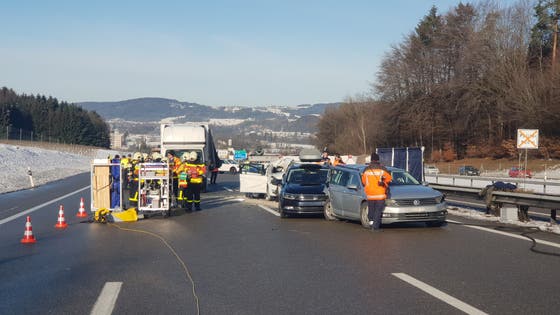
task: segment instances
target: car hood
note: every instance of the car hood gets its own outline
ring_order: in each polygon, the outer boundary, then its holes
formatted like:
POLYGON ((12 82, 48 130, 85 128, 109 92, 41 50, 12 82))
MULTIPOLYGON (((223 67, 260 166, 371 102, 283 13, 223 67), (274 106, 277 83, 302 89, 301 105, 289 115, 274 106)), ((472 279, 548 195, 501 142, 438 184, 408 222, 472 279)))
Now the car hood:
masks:
POLYGON ((291 183, 293 184, 286 184, 283 189, 285 193, 300 194, 323 194, 324 192, 325 185, 305 185, 295 184, 291 183))
POLYGON ((391 185, 390 188, 390 192, 389 199, 413 199, 434 198, 438 197, 442 195, 442 193, 429 187, 421 185, 391 185))

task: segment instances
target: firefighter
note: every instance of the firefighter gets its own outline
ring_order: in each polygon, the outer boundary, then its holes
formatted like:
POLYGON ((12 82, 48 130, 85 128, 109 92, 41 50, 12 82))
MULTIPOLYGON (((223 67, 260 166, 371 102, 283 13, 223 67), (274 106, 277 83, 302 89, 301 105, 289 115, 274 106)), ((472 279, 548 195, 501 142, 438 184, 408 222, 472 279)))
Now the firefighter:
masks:
POLYGON ((174 150, 170 150, 166 152, 167 160, 170 170, 170 176, 173 184, 172 188, 173 190, 173 194, 175 201, 175 207, 178 195, 178 170, 181 165, 181 163, 180 159, 176 156, 174 150))
POLYGON ((137 152, 133 155, 130 167, 128 169, 128 180, 130 185, 129 188, 130 191, 129 200, 131 204, 137 206, 138 200, 139 176, 139 172, 140 166, 139 164, 143 162, 143 158, 142 153, 137 152))
POLYGON ((196 211, 201 210, 200 205, 200 193, 202 188, 203 180, 203 176, 206 171, 206 166, 198 162, 197 163, 198 155, 195 151, 191 151, 189 155, 188 163, 185 165, 187 173, 188 181, 186 201, 186 211, 191 211, 193 204, 196 211))
POLYGON ((187 166, 190 155, 187 151, 181 156, 182 164, 177 168, 178 178, 178 184, 177 182, 178 190, 178 194, 177 198, 180 208, 184 208, 187 209, 186 205, 187 199, 187 190, 189 177, 188 170, 188 166, 187 166))

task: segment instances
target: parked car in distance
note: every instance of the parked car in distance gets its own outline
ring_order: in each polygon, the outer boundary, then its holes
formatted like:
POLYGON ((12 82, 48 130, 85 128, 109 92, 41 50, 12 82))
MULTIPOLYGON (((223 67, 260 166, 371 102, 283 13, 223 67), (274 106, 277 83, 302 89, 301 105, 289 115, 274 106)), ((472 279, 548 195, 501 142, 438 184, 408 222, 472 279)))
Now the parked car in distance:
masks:
MULTIPOLYGON (((278 209, 282 219, 291 214, 323 214, 325 203, 327 196, 325 191, 329 170, 329 166, 312 163, 295 163, 288 168, 282 179, 280 191, 277 197, 278 201, 278 209)), ((278 179, 273 179, 273 184, 278 184, 278 179)))
POLYGON ((439 169, 434 165, 425 165, 424 168, 424 173, 426 174, 435 175, 439 174, 439 169))
POLYGON ((474 176, 480 176, 480 171, 476 168, 472 166, 467 165, 459 168, 459 175, 474 176))
MULTIPOLYGON (((392 180, 389 186, 389 193, 382 219, 382 224, 388 224, 402 222, 424 222, 429 226, 440 226, 444 224, 447 214, 445 198, 442 193, 427 186, 420 184, 414 177, 404 170, 398 168, 386 167, 392 173, 392 180)), ((369 228, 368 209, 366 197, 361 179, 362 174, 366 167, 365 165, 345 165, 332 168, 327 189, 328 198, 324 208, 324 215, 327 220, 346 219, 360 221, 363 227, 369 228)))
POLYGON ((235 160, 225 159, 223 161, 222 159, 222 164, 219 168, 219 172, 222 173, 226 173, 235 174, 239 173, 240 169, 240 167, 238 163, 235 160))
POLYGON ((523 168, 515 167, 511 167, 508 173, 509 177, 513 177, 517 178, 519 177, 524 178, 522 177, 528 178, 532 178, 532 174, 530 170, 526 170, 523 168))

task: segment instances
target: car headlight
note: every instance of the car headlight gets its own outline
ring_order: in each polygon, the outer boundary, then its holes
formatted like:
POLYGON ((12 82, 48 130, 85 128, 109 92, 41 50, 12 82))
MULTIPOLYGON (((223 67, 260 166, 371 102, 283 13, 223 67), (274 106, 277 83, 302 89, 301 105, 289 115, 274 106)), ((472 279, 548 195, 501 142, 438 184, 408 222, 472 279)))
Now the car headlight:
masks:
POLYGON ((288 199, 293 200, 298 199, 299 196, 295 194, 287 193, 286 193, 283 195, 284 199, 288 199))
POLYGON ((396 200, 392 199, 386 199, 385 202, 386 206, 398 206, 398 204, 396 200))
POLYGON ((435 198, 436 203, 438 203, 438 204, 443 202, 445 199, 445 195, 441 195, 441 196, 435 198))

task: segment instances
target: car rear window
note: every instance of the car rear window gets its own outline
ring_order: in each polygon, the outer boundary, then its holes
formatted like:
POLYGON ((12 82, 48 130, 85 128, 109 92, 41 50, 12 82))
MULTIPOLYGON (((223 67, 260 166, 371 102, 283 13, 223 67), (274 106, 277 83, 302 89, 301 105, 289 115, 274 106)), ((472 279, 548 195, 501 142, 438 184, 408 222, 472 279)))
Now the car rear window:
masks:
POLYGON ((296 169, 291 169, 288 175, 287 180, 288 183, 293 183, 303 185, 318 185, 326 183, 328 173, 328 169, 308 168, 294 168, 296 169))

